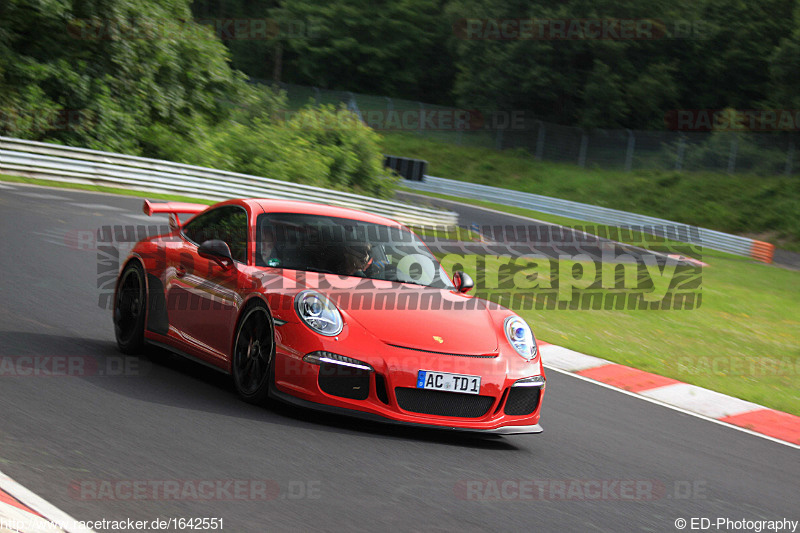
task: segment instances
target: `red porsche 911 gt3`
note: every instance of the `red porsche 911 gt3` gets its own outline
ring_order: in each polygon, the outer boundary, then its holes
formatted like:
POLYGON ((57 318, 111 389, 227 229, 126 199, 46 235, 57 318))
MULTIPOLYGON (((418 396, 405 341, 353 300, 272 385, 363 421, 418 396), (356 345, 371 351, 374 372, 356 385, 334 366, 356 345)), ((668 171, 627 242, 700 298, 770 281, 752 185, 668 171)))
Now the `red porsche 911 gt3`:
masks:
POLYGON ((506 434, 541 432, 539 420, 545 377, 535 337, 527 323, 512 311, 485 300, 466 296, 474 282, 461 270, 450 279, 428 247, 407 227, 387 218, 354 210, 297 201, 237 198, 210 206, 175 202, 157 203, 144 201, 145 214, 169 213, 172 232, 138 241, 122 267, 115 290, 113 316, 117 344, 124 353, 139 353, 147 343, 159 345, 229 373, 240 397, 258 404, 269 397, 306 407, 395 423, 506 434), (178 214, 194 215, 182 225, 178 214))

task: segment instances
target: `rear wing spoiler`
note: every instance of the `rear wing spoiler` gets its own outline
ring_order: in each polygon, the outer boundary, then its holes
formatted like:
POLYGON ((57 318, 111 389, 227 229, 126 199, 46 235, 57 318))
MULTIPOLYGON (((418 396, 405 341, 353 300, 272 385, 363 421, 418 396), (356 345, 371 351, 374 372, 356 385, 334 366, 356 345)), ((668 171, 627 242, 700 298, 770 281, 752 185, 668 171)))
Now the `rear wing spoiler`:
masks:
POLYGON ((178 213, 192 214, 196 214, 205 210, 210 206, 203 204, 198 204, 182 202, 152 202, 149 200, 144 200, 143 211, 146 215, 151 216, 156 213, 170 213, 170 227, 174 230, 180 227, 180 221, 178 217, 178 213))

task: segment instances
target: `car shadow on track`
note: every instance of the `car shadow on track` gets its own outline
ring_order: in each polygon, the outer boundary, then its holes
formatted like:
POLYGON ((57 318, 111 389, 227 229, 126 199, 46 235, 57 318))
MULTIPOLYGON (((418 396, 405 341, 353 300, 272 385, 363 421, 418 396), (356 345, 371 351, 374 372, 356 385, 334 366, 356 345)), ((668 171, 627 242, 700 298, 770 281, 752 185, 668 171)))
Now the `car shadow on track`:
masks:
POLYGON ((32 372, 44 372, 52 375, 84 380, 108 392, 129 398, 202 412, 263 422, 271 424, 341 433, 361 434, 379 438, 422 441, 454 446, 494 450, 520 450, 507 437, 465 432, 400 426, 305 409, 273 400, 264 406, 250 405, 237 399, 230 376, 158 347, 148 347, 147 355, 137 357, 125 356, 118 351, 114 341, 29 332, 4 332, 0 356, 7 378, 9 368, 20 377, 30 376, 32 372))

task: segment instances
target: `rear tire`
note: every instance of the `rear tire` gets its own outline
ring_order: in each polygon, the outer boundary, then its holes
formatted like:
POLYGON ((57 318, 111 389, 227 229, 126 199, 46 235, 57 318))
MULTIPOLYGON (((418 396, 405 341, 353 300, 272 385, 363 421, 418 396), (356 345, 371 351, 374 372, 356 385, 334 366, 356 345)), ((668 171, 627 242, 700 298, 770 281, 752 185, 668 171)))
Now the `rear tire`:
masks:
POLYGON ((259 302, 248 307, 244 312, 237 327, 231 363, 231 372, 237 393, 244 401, 256 404, 263 404, 267 400, 273 378, 272 371, 275 353, 274 326, 271 316, 266 306, 259 302))
POLYGON ((130 355, 140 354, 144 346, 144 332, 147 303, 144 269, 138 261, 133 261, 124 269, 119 278, 115 299, 113 319, 116 339, 119 349, 124 353, 130 355))

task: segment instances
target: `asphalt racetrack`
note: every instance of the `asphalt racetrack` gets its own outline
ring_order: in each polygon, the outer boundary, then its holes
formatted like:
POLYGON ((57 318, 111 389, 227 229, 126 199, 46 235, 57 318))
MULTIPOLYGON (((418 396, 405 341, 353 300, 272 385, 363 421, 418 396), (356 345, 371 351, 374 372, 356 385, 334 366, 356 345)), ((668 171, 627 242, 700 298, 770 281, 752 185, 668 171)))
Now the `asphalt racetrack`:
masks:
POLYGON ((540 435, 493 437, 404 428, 316 413, 282 405, 260 408, 240 402, 226 376, 192 362, 157 351, 154 359, 122 358, 115 345, 110 312, 98 306, 99 281, 97 251, 80 237, 105 225, 154 224, 141 214, 142 199, 0 182, 0 231, 2 236, 0 314, 0 470, 79 520, 222 517, 225 532, 295 531, 632 531, 671 532, 677 519, 798 520, 799 450, 553 371, 548 372, 540 435), (81 359, 86 370, 59 376, 20 372, 19 356, 81 359), (135 481, 161 487, 176 482, 187 492, 176 495, 157 490, 150 498, 138 497, 129 489, 135 481), (189 489, 204 481, 216 484, 211 498, 193 496, 189 489), (226 481, 258 489, 253 497, 218 487, 226 481))

